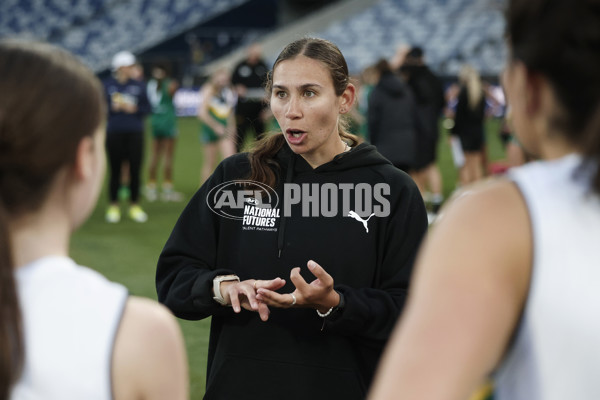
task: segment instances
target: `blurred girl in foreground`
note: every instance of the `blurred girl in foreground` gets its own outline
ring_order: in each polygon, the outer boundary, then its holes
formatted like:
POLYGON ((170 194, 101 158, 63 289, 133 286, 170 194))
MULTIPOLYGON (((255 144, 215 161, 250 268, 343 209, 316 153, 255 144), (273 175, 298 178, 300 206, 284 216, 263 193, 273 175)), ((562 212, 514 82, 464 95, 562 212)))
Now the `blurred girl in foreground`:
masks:
POLYGON ((187 397, 186 358, 178 325, 164 308, 149 300, 129 296, 125 287, 108 281, 95 271, 78 265, 68 257, 71 233, 86 220, 96 203, 105 172, 104 140, 106 107, 101 84, 90 70, 65 51, 47 45, 21 41, 0 41, 0 192, 0 399, 183 399, 187 397))

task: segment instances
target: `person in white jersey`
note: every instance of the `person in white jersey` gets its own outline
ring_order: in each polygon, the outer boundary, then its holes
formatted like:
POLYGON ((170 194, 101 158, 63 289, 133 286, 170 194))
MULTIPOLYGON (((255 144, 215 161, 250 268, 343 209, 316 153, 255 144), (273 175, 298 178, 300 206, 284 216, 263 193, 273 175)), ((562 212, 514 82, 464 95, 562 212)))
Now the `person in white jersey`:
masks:
POLYGON ((506 29, 509 57, 503 76, 503 82, 513 114, 516 134, 526 150, 541 159, 510 171, 507 178, 473 187, 444 210, 420 252, 408 305, 380 364, 370 399, 465 399, 481 381, 492 375, 495 382, 495 399, 530 400, 600 399, 600 263, 598 253, 600 239, 600 52, 600 2, 591 0, 509 0, 506 16, 506 29))
POLYGON ((69 53, 46 44, 14 40, 0 40, 0 196, 0 399, 22 400, 37 399, 99 399, 183 399, 188 397, 187 362, 180 330, 172 315, 162 306, 152 301, 129 296, 123 285, 110 282, 93 270, 77 265, 68 255, 70 234, 86 220, 96 203, 105 171, 104 145, 106 109, 101 84, 91 71, 69 53))

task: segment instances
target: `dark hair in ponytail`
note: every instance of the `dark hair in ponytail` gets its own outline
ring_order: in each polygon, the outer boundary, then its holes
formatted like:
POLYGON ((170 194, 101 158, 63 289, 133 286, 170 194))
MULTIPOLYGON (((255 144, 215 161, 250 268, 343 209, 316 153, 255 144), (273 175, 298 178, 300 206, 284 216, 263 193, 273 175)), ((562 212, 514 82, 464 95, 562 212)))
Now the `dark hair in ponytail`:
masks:
POLYGON ((46 199, 54 178, 60 169, 74 162, 78 144, 84 137, 93 135, 104 121, 106 109, 102 86, 94 74, 71 54, 50 45, 18 40, 0 40, 0 308, 0 399, 9 398, 11 386, 18 380, 24 361, 24 351, 22 324, 14 276, 14 267, 11 252, 10 227, 14 221, 39 209, 46 199))
MULTIPOLYGON (((316 38, 302 38, 289 44, 284 48, 275 61, 272 69, 267 76, 266 93, 272 93, 273 72, 280 62, 294 58, 299 55, 303 55, 309 58, 322 62, 330 71, 336 95, 342 95, 350 82, 350 77, 346 61, 338 47, 330 41, 316 38)), ((249 179, 274 187, 276 182, 276 170, 280 167, 274 159, 275 154, 286 144, 285 139, 282 133, 267 135, 256 143, 250 154, 251 174, 249 179)), ((338 126, 339 135, 351 146, 361 143, 363 140, 347 131, 347 121, 341 117, 338 126)))
MULTIPOLYGON (((584 157, 600 166, 600 76, 599 72, 600 63, 600 2, 592 0, 510 0, 506 15, 506 34, 512 49, 513 57, 521 61, 531 70, 543 74, 552 85, 561 109, 550 121, 554 127, 563 132, 566 138, 583 152, 584 157)), ((593 181, 593 190, 600 194, 600 170, 595 173, 593 181)))

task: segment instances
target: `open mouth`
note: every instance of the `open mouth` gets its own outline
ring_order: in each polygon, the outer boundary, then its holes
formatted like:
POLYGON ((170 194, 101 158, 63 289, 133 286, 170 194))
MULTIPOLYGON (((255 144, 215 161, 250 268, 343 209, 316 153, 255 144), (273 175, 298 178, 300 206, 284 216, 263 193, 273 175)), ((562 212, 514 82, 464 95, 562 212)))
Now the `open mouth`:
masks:
POLYGON ((286 132, 287 134, 292 136, 293 137, 298 138, 302 136, 305 132, 300 130, 294 129, 288 129, 286 132))
POLYGON ((301 143, 306 135, 306 132, 301 130, 295 129, 287 129, 286 132, 289 144, 297 144, 301 143))

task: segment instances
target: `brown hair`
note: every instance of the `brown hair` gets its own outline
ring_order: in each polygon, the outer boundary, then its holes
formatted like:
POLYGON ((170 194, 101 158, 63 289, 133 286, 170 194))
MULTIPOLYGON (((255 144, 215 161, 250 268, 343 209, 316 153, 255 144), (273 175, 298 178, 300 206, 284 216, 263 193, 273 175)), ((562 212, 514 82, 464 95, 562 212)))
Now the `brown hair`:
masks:
MULTIPOLYGON (((570 142, 582 150, 584 157, 600 165, 600 75, 598 71, 600 66, 600 4, 596 0, 510 0, 506 15, 506 35, 511 46, 513 58, 520 60, 532 71, 544 75, 549 81, 555 93, 561 109, 551 117, 550 123, 565 135, 570 142)), ((593 190, 600 194, 600 171, 596 171, 593 181, 593 190)))
POLYGON ((74 162, 77 146, 82 138, 93 135, 105 118, 105 102, 101 84, 91 71, 70 54, 51 45, 17 40, 1 40, 0 45, 0 138, 0 398, 7 398, 11 387, 19 377, 24 362, 24 350, 22 326, 14 275, 10 233, 8 227, 12 221, 38 209, 45 200, 55 175, 64 166, 74 162))
MULTIPOLYGON (((280 62, 292 59, 300 55, 319 61, 329 69, 332 79, 335 92, 338 97, 342 95, 350 82, 348 67, 344 57, 338 47, 330 41, 316 38, 302 38, 287 45, 278 56, 271 71, 267 74, 266 91, 270 94, 272 90, 273 72, 280 62)), ((251 174, 249 179, 274 187, 276 183, 275 171, 280 168, 273 156, 285 145, 285 137, 279 132, 271 135, 267 135, 256 143, 250 154, 251 174)), ((347 123, 344 118, 340 118, 338 129, 340 137, 353 146, 361 142, 360 138, 347 132, 347 123)))

